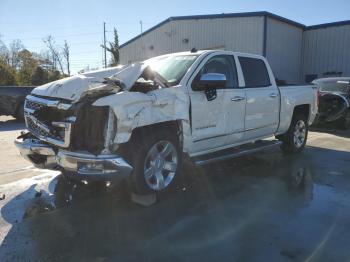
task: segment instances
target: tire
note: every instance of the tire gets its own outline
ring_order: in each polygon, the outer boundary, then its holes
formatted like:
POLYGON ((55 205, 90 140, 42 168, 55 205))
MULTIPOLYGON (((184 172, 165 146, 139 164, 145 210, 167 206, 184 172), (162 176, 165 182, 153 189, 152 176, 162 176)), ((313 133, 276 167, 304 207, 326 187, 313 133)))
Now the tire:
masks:
POLYGON ((282 141, 282 142, 281 148, 284 153, 292 154, 290 153, 299 153, 304 150, 307 140, 309 127, 307 122, 307 118, 305 115, 301 114, 296 114, 293 118, 291 124, 287 133, 283 135, 278 137, 278 139, 282 141))
POLYGON ((175 185, 180 173, 182 162, 181 148, 177 136, 171 132, 165 129, 155 129, 146 129, 147 132, 139 132, 131 141, 127 148, 128 157, 127 158, 134 168, 130 180, 133 192, 139 194, 149 194, 167 190, 174 185, 175 185))

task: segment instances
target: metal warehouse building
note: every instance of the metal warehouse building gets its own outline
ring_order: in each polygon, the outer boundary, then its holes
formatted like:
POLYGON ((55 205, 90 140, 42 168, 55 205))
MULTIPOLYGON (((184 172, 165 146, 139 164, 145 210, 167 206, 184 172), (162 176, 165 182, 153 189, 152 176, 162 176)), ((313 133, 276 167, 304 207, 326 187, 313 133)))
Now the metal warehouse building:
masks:
POLYGON ((252 12, 246 13, 171 17, 120 46, 120 63, 126 64, 144 60, 151 57, 163 54, 190 50, 194 47, 198 49, 221 49, 258 54, 267 57, 277 78, 289 83, 308 82, 318 77, 333 76, 350 76, 350 20, 346 21, 310 26, 306 26, 268 12, 252 12))

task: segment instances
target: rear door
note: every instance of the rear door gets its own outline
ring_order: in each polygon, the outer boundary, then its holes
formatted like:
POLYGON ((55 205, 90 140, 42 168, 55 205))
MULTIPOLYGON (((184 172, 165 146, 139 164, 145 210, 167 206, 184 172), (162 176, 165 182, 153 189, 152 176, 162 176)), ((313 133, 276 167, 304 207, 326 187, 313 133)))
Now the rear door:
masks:
POLYGON ((270 78, 266 61, 257 57, 240 56, 238 57, 244 79, 246 95, 247 100, 246 104, 245 123, 245 131, 244 138, 248 140, 274 134, 278 127, 279 119, 279 107, 280 103, 279 96, 279 91, 277 87, 270 78))

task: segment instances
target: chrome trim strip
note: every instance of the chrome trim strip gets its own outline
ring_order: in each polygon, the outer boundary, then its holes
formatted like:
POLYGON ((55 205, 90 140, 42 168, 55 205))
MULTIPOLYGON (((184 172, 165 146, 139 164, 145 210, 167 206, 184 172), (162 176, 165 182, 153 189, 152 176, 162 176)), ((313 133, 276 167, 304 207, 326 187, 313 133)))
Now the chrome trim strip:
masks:
POLYGON ((56 100, 49 100, 33 96, 32 95, 28 95, 26 98, 27 100, 35 102, 40 104, 45 105, 49 107, 55 107, 59 109, 66 110, 67 110, 73 105, 69 104, 60 102, 62 101, 56 100))
MULTIPOLYGON (((64 140, 60 140, 47 136, 43 136, 33 131, 34 135, 41 140, 63 148, 68 148, 70 144, 71 139, 72 123, 66 122, 53 122, 52 125, 58 127, 64 128, 64 140)), ((42 129, 46 132, 50 134, 51 129, 34 117, 35 116, 25 114, 25 119, 30 118, 38 127, 42 129)), ((31 131, 32 131, 28 126, 27 124, 27 128, 31 131)))

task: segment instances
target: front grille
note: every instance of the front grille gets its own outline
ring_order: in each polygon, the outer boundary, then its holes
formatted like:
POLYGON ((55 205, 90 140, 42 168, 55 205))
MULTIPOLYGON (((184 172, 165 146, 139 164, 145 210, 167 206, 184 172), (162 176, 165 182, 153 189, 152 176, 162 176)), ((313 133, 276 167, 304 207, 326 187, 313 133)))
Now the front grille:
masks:
POLYGON ((45 105, 34 101, 32 101, 28 99, 26 99, 25 104, 25 108, 35 111, 35 110, 39 110, 45 107, 45 105))
POLYGON ((25 119, 28 130, 35 136, 42 140, 61 147, 67 148, 70 144, 71 128, 74 121, 71 117, 69 120, 65 120, 68 111, 62 108, 68 108, 71 106, 68 104, 63 104, 58 101, 48 100, 29 95, 26 99, 25 104, 25 119))
POLYGON ((40 137, 44 138, 49 136, 49 133, 45 130, 43 129, 34 122, 30 117, 26 117, 26 121, 28 130, 33 134, 38 137, 40 137))

